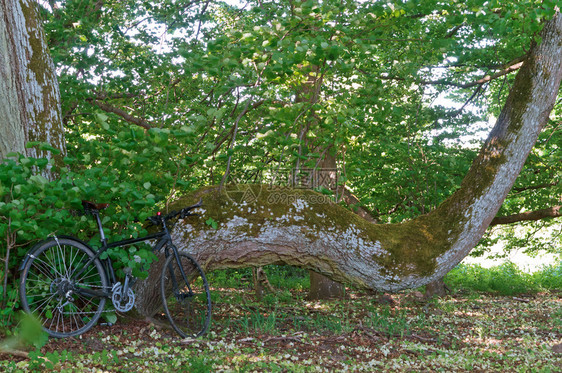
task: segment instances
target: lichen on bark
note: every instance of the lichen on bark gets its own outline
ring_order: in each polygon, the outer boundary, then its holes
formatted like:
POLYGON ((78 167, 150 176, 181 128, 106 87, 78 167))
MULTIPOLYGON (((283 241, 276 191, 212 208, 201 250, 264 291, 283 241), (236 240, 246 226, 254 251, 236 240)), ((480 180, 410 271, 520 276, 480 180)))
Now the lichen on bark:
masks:
POLYGON ((45 142, 65 153, 64 131, 62 125, 59 88, 55 71, 37 9, 38 4, 32 0, 4 0, 0 5, 0 15, 3 31, 0 36, 3 57, 2 76, 3 80, 0 84, 0 112, 4 121, 9 121, 4 125, 13 130, 6 134, 0 147, 0 158, 11 152, 19 152, 29 156, 53 158, 57 161, 62 161, 62 156, 54 156, 48 152, 33 148, 26 149, 25 144, 30 141, 45 142))

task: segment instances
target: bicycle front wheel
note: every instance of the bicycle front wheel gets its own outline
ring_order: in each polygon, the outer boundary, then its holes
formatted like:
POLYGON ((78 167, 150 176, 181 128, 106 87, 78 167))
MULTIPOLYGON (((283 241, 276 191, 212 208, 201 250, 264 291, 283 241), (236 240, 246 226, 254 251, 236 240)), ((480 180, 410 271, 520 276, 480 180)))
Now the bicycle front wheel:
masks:
POLYGON ((20 281, 20 297, 23 310, 35 316, 40 322, 44 330, 51 336, 60 338, 80 335, 90 329, 98 320, 104 308, 106 300, 104 297, 92 295, 92 293, 101 293, 108 288, 108 280, 102 264, 97 258, 84 269, 89 260, 95 255, 90 248, 78 241, 67 238, 48 239, 29 254, 29 258, 22 270, 20 281), (78 277, 74 275, 85 269, 78 277))
POLYGON ((178 253, 179 263, 174 253, 167 258, 161 276, 161 293, 164 310, 172 326, 177 333, 184 338, 189 337, 195 338, 204 335, 209 327, 211 316, 211 304, 209 288, 206 278, 203 271, 199 265, 190 255, 183 253, 178 253))

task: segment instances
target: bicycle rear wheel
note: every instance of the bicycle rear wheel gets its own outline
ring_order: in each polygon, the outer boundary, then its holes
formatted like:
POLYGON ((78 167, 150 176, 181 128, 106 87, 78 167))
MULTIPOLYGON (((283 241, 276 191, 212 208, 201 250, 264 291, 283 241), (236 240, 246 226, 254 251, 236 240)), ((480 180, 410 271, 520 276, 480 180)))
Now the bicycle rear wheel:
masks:
POLYGON ((72 277, 95 255, 90 248, 78 241, 67 238, 47 239, 29 254, 29 258, 23 268, 20 278, 20 297, 23 310, 37 317, 45 331, 51 336, 60 338, 80 335, 90 329, 98 320, 104 308, 106 299, 98 296, 87 295, 82 291, 100 292, 108 288, 108 280, 102 264, 98 259, 94 260, 77 279, 72 277))
POLYGON ((199 265, 190 255, 183 253, 179 253, 179 264, 173 252, 167 259, 163 268, 161 276, 161 293, 164 310, 174 330, 182 337, 199 337, 206 333, 210 323, 211 315, 211 304, 209 288, 206 278, 203 271, 199 265))

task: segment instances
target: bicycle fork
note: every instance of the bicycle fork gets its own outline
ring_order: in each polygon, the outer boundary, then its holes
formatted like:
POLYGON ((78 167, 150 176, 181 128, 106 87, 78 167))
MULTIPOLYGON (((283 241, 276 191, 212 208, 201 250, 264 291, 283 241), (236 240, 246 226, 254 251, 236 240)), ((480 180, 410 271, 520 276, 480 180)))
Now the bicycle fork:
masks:
POLYGON ((193 296, 194 294, 189 283, 188 276, 187 276, 179 259, 179 256, 175 250, 174 251, 173 255, 174 255, 178 264, 180 275, 180 280, 183 279, 187 287, 188 292, 182 291, 179 286, 180 284, 177 279, 173 267, 172 263, 171 261, 168 268, 172 281, 172 289, 173 293, 177 300, 182 301, 193 296))

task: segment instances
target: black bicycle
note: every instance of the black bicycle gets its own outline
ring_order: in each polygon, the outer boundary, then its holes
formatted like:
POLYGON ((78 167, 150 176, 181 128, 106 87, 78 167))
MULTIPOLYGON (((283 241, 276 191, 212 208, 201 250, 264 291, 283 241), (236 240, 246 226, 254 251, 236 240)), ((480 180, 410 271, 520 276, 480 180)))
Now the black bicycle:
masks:
POLYGON ((155 253, 163 250, 166 258, 162 271, 160 289, 164 312, 176 332, 183 337, 198 337, 206 333, 210 323, 211 313, 211 304, 209 288, 204 272, 194 258, 187 254, 179 251, 173 243, 166 222, 177 217, 182 219, 196 214, 190 211, 202 205, 201 199, 197 204, 166 215, 159 214, 146 219, 151 223, 162 228, 159 232, 142 237, 108 243, 103 230, 99 212, 109 205, 82 201, 85 213, 95 216, 101 239, 101 249, 93 250, 87 243, 70 236, 54 236, 35 245, 27 254, 20 267, 20 297, 23 310, 37 317, 48 334, 60 338, 80 335, 95 325, 102 313, 109 298, 117 311, 126 312, 132 309, 135 303, 135 295, 131 286, 136 279, 128 269, 123 283, 117 281, 111 259, 99 257, 109 248, 120 247, 151 240, 157 240, 153 248, 155 253))

